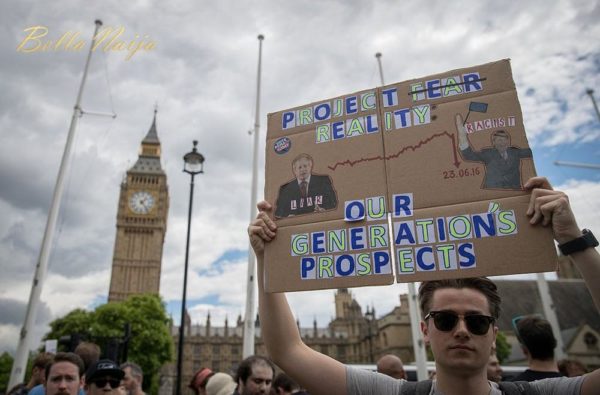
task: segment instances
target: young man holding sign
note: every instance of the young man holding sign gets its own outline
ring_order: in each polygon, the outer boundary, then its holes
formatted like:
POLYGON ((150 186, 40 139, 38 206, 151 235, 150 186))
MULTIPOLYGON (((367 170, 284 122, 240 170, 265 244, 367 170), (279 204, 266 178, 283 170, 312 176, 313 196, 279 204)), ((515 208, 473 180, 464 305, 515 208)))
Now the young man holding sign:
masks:
MULTIPOLYGON (((487 379, 487 363, 498 328, 494 325, 500 311, 500 300, 493 282, 485 278, 430 281, 422 283, 419 293, 424 320, 421 327, 425 340, 430 344, 435 357, 437 375, 429 394, 461 395, 502 394, 502 389, 487 379)), ((397 380, 383 375, 348 367, 333 359, 311 349, 303 343, 284 294, 264 292, 264 243, 275 239, 277 229, 272 217, 272 205, 265 201, 257 205, 260 213, 248 228, 251 244, 258 259, 259 309, 262 325, 262 335, 270 357, 280 367, 313 395, 397 395, 409 386, 405 380, 397 380)), ((564 254, 570 254, 585 280, 596 305, 600 310, 600 256, 594 247, 597 243, 589 231, 579 230, 565 193, 553 190, 546 178, 537 177, 529 180, 524 187, 532 192, 528 213, 532 225, 552 226, 554 236, 564 254)), ((597 394, 600 387, 600 369, 589 374, 575 378, 553 378, 532 383, 525 393, 540 394, 597 394)))

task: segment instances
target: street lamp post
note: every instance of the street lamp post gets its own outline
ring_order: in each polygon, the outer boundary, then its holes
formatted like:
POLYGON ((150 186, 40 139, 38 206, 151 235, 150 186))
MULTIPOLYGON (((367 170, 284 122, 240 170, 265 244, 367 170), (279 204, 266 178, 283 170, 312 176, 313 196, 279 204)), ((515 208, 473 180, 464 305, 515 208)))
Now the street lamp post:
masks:
POLYGON ((184 156, 184 166, 183 171, 191 175, 188 219, 187 236, 185 258, 183 289, 181 313, 181 319, 179 331, 178 353, 177 366, 176 395, 181 395, 181 390, 182 364, 184 337, 186 299, 188 265, 191 223, 192 208, 193 204, 194 180, 195 175, 203 173, 203 168, 204 158, 202 154, 198 153, 196 147, 198 142, 194 139, 193 144, 193 150, 184 156))
POLYGON ((365 317, 367 321, 367 333, 368 339, 369 359, 369 363, 373 363, 374 361, 373 353, 372 336, 373 338, 372 329, 372 324, 375 318, 375 316, 373 310, 369 310, 367 307, 367 312, 365 313, 365 317))

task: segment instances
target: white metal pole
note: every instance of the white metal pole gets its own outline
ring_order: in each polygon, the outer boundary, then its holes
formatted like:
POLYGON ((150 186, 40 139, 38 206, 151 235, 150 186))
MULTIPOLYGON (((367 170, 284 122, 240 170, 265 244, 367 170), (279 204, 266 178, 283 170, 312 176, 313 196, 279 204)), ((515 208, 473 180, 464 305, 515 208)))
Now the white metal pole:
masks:
POLYGON ((102 24, 101 20, 96 20, 94 34, 87 57, 84 70, 73 113, 65 147, 59 169, 41 248, 35 271, 24 323, 20 333, 19 341, 11 372, 8 389, 23 382, 28 358, 31 329, 34 325, 43 285, 46 275, 53 237, 59 212, 61 199, 64 188, 64 179, 71 153, 73 140, 78 118, 82 115, 80 105, 89 65, 98 30, 102 24))
POLYGON ((591 164, 578 162, 562 161, 554 161, 554 164, 560 166, 566 166, 583 168, 596 169, 600 169, 600 164, 591 164))
MULTIPOLYGON (((251 246, 249 246, 248 257, 247 286, 244 328, 243 349, 243 359, 254 354, 255 326, 254 328, 255 305, 255 296, 256 284, 255 280, 256 274, 256 265, 254 253, 251 246)), ((260 126, 260 95, 261 73, 262 42, 265 36, 259 33, 258 37, 259 43, 259 49, 256 96, 254 132, 253 163, 253 167, 250 206, 250 221, 254 219, 256 211, 257 197, 258 157, 259 134, 260 126)))
MULTIPOLYGON (((413 343, 413 348, 415 356, 415 362, 417 369, 417 380, 424 380, 428 379, 427 364, 427 358, 424 341, 420 330, 421 314, 418 304, 416 291, 414 283, 408 283, 408 292, 409 312, 411 327, 411 332, 413 343)), ((380 74, 381 86, 385 85, 382 64, 381 60, 382 54, 378 51, 375 55, 377 60, 380 74)), ((390 214, 388 214, 388 223, 389 229, 393 229, 390 214)), ((391 243, 393 243, 393 237, 390 237, 391 243)), ((395 258, 391 260, 395 263, 395 258)))
POLYGON ((408 283, 409 299, 409 311, 411 326, 411 331, 413 342, 413 347, 415 355, 415 362, 417 369, 417 379, 419 381, 428 379, 427 362, 427 357, 425 347, 425 343, 420 329, 421 315, 417 298, 417 295, 414 283, 408 283))
POLYGON ((537 285, 541 300, 545 318, 549 321, 557 341, 557 346, 555 352, 555 358, 558 360, 566 358, 565 350, 561 332, 556 313, 554 304, 550 294, 548 285, 544 273, 537 273, 537 285))

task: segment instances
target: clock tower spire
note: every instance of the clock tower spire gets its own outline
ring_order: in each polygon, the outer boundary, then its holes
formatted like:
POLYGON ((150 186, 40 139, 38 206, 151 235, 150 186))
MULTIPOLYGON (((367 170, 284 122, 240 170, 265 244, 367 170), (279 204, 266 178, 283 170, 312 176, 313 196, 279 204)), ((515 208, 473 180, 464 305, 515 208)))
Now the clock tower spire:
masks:
POLYGON ((157 132, 156 121, 157 110, 155 109, 152 125, 141 143, 140 153, 136 162, 127 172, 126 177, 121 186, 117 216, 116 234, 109 294, 108 301, 121 301, 133 294, 159 294, 162 255, 169 205, 168 187, 165 173, 161 165, 161 147, 157 132))

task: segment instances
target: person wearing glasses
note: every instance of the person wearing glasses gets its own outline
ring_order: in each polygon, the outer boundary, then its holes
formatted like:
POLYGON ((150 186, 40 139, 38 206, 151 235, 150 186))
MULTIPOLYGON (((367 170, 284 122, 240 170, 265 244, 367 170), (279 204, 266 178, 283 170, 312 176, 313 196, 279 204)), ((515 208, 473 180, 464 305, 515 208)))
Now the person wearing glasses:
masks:
POLYGON ((85 390, 87 395, 119 395, 119 388, 125 375, 124 371, 117 364, 110 360, 106 359, 103 359, 98 361, 87 370, 85 378, 85 390))
MULTIPOLYGON (((429 395, 456 395, 503 394, 500 385, 487 380, 487 364, 498 329, 495 324, 500 312, 500 299, 495 284, 487 278, 459 279, 422 282, 419 290, 420 306, 424 319, 421 323, 421 330, 435 357, 437 375, 435 380, 419 382, 430 387, 429 395)), ((259 293, 259 308, 262 336, 270 358, 312 395, 395 395, 412 386, 410 382, 347 366, 308 347, 302 340, 284 293, 266 293, 264 289, 264 244, 276 238, 277 227, 273 219, 273 209, 270 203, 263 201, 258 204, 259 213, 248 229, 251 244, 257 256, 259 293)), ((597 307, 600 308, 600 256, 594 247, 599 244, 588 230, 580 230, 572 213, 567 196, 559 191, 555 191, 544 177, 534 177, 525 184, 525 189, 531 191, 531 198, 527 212, 532 225, 552 226, 554 236, 564 254, 570 255, 585 281, 597 307)), ((593 395, 600 387, 600 369, 584 376, 573 378, 552 378, 522 385, 535 394, 570 394, 593 395)), ((515 383, 500 383, 506 385, 515 383)))

